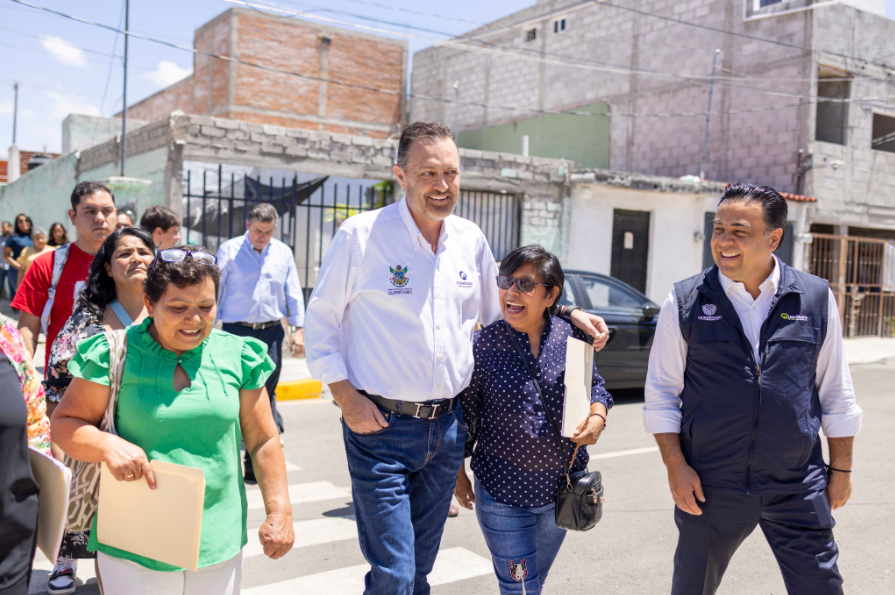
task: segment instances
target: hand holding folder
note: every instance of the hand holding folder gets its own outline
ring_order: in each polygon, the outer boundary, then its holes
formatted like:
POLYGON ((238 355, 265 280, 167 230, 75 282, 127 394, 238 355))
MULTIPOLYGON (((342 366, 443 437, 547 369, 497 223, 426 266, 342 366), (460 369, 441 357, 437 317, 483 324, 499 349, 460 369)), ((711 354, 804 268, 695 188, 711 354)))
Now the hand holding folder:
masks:
POLYGON ((151 490, 145 481, 117 481, 103 462, 100 483, 97 528, 97 538, 100 543, 139 555, 193 571, 198 569, 200 539, 205 490, 205 478, 201 469, 154 460, 149 463, 155 475, 156 489, 151 490))

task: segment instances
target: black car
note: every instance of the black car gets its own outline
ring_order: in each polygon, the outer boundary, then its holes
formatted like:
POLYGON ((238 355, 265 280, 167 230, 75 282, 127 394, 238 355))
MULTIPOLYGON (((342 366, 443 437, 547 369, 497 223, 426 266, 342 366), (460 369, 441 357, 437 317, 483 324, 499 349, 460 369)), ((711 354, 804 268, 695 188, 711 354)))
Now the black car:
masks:
POLYGON ((649 354, 656 328, 660 307, 635 288, 610 276, 585 271, 571 270, 565 272, 566 279, 560 304, 576 304, 591 313, 601 316, 605 320, 610 332, 609 342, 595 357, 598 369, 608 389, 641 388, 645 385, 649 354))

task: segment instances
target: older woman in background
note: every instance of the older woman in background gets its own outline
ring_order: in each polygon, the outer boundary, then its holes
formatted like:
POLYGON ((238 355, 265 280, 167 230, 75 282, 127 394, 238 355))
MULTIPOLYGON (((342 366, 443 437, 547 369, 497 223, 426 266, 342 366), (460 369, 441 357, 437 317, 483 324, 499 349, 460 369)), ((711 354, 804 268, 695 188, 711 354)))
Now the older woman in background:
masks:
POLYGON ((474 338, 474 371, 469 387, 460 394, 464 420, 468 425, 466 456, 472 456, 471 467, 476 477, 474 490, 463 465, 458 475, 455 495, 461 506, 474 510, 490 551, 501 594, 539 595, 567 532, 556 525, 554 517, 555 497, 560 481, 565 481, 563 461, 569 461, 572 474, 587 467, 588 453, 577 446, 594 444, 602 433, 612 401, 594 364, 593 368, 590 416, 579 425, 572 439, 562 438, 562 455, 550 419, 557 421, 556 433, 563 416, 567 339, 585 340, 584 333, 553 314, 562 292, 565 277, 557 257, 538 246, 527 246, 513 251, 502 260, 497 281, 501 311, 505 317, 479 331, 474 338), (549 411, 545 410, 525 363, 536 376, 549 411), (522 355, 515 349, 514 342, 520 346, 522 355))
POLYGON ((214 257, 203 248, 185 246, 159 251, 144 284, 144 302, 150 317, 127 330, 127 347, 115 417, 116 436, 97 429, 109 401, 110 346, 104 333, 81 342, 68 368, 74 378, 53 417, 54 438, 68 455, 87 462, 104 462, 117 481, 146 481, 152 489, 156 484, 149 462, 155 459, 202 469, 206 482, 197 573, 99 543, 95 534, 96 518, 103 514, 101 506, 96 514, 88 548, 96 550, 105 590, 112 593, 167 595, 229 595, 240 592, 243 547, 246 543, 246 500, 239 459, 241 439, 253 459, 268 516, 258 533, 266 555, 277 560, 291 548, 294 540, 291 506, 287 490, 285 462, 263 384, 274 368, 263 343, 213 329, 220 278, 214 257))
MULTIPOLYGON (((143 299, 143 286, 147 272, 155 257, 155 248, 151 237, 144 229, 126 228, 112 233, 103 243, 92 261, 86 285, 76 301, 73 312, 52 345, 44 385, 48 401, 55 404, 60 402, 72 380, 68 365, 75 354, 79 342, 104 331, 126 328, 145 319, 147 314, 143 299)), ((48 581, 48 594, 60 595, 74 593, 78 559, 96 558, 95 552, 87 550, 89 530, 70 530, 65 533, 56 563, 48 581)), ((101 575, 97 568, 97 579, 101 582, 101 575)))
POLYGON ((36 258, 46 253, 54 251, 56 248, 48 245, 48 238, 46 230, 41 227, 34 227, 31 233, 32 246, 25 247, 20 254, 17 260, 21 266, 18 270, 17 281, 17 285, 20 285, 25 274, 36 258))

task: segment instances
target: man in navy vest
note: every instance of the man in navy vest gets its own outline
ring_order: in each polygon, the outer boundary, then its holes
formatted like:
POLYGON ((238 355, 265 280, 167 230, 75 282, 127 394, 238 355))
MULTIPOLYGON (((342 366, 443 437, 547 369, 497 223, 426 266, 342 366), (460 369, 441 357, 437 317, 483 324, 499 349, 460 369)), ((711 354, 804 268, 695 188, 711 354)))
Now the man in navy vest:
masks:
POLYGON ((844 352, 839 312, 826 281, 787 266, 772 254, 782 241, 787 218, 787 203, 774 189, 746 184, 728 186, 718 206, 711 243, 715 266, 674 286, 661 310, 651 354, 645 394, 644 425, 656 437, 668 474, 680 537, 674 559, 673 594, 714 594, 736 549, 758 524, 776 556, 789 594, 842 594, 842 579, 837 567, 838 549, 832 534, 834 523, 831 511, 845 505, 851 494, 852 444, 862 422, 844 352), (825 466, 819 432, 822 427, 829 445, 830 464, 825 466))

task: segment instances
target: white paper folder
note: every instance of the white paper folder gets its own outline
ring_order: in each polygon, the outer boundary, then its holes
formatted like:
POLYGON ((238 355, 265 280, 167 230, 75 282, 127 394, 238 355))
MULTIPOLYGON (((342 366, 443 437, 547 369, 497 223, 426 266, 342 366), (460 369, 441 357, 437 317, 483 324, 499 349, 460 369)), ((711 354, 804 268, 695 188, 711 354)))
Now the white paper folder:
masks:
POLYGON ((563 411, 562 436, 569 438, 574 437, 574 432, 581 423, 587 419, 590 413, 594 350, 592 346, 583 341, 570 337, 567 341, 564 406, 563 411))
POLYGON ((103 462, 100 483, 97 529, 97 538, 100 543, 189 570, 198 571, 198 565, 205 484, 203 470, 155 460, 150 463, 156 479, 156 489, 151 491, 145 479, 137 481, 117 481, 103 462))
POLYGON ((71 470, 55 459, 41 452, 29 447, 30 462, 33 476, 40 490, 39 499, 38 528, 37 544, 40 549, 49 560, 56 560, 61 543, 67 517, 71 479, 71 470))

